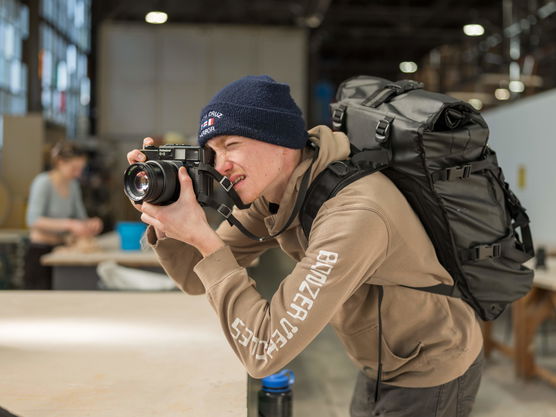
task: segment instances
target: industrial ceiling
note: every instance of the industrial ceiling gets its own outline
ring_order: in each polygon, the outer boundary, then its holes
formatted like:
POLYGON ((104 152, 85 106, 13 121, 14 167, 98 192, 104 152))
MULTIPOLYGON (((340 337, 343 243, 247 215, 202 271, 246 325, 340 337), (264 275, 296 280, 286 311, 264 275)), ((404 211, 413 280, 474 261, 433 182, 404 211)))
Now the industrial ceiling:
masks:
POLYGON ((308 0, 93 0, 93 29, 103 20, 124 21, 144 21, 145 15, 149 10, 161 10, 168 13, 168 23, 271 25, 307 28, 309 36, 309 83, 326 80, 335 85, 354 74, 369 74, 391 79, 410 78, 423 80, 430 89, 463 95, 474 92, 483 95, 486 105, 497 105, 492 92, 497 88, 506 87, 511 80, 516 78, 524 82, 525 91, 510 95, 515 98, 556 87, 556 0, 547 0, 308 0), (470 22, 484 26, 484 35, 469 38, 463 31, 462 27, 470 22), (414 74, 402 74, 399 66, 402 61, 414 61, 419 68, 414 74))

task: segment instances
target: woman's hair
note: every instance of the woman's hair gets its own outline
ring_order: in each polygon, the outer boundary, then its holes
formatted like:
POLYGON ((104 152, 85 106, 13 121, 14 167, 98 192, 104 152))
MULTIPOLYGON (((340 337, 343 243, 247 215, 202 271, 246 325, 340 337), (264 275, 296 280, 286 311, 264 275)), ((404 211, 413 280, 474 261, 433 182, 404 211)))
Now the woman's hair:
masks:
POLYGON ((60 141, 55 144, 51 150, 51 163, 53 167, 57 161, 61 160, 66 161, 75 158, 82 157, 86 157, 86 152, 80 147, 76 143, 67 141, 60 141))

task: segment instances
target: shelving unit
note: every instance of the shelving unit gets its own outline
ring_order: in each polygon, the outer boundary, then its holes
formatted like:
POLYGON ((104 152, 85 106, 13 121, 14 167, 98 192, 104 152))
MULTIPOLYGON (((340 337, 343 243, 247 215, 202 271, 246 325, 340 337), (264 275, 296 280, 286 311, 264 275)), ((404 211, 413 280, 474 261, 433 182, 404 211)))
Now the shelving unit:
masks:
POLYGON ((65 127, 67 138, 73 138, 84 137, 88 132, 88 117, 90 97, 90 78, 88 72, 88 55, 90 51, 91 15, 91 0, 40 0, 39 7, 39 60, 38 71, 41 89, 41 103, 45 119, 65 127))
MULTIPOLYGON (((18 0, 4 0, 0 2, 0 115, 5 114, 24 114, 27 110, 27 67, 22 58, 23 41, 29 36, 29 12, 28 7, 18 0)), ((3 139, 0 135, 0 148, 3 139)))

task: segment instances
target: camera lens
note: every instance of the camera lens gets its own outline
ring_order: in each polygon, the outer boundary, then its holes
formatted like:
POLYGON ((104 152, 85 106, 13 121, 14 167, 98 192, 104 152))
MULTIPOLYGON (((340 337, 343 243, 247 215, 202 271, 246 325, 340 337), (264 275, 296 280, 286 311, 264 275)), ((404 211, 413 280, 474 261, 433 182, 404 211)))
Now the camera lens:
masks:
POLYGON ((144 171, 139 171, 136 175, 134 179, 134 188, 138 193, 139 194, 143 194, 143 195, 147 193, 149 188, 149 178, 148 174, 144 171))
POLYGON ((138 203, 147 202, 160 205, 169 204, 176 201, 179 191, 177 177, 177 169, 176 165, 170 162, 162 161, 148 161, 144 163, 136 163, 129 166, 125 172, 124 177, 124 191, 128 198, 133 201, 138 203))

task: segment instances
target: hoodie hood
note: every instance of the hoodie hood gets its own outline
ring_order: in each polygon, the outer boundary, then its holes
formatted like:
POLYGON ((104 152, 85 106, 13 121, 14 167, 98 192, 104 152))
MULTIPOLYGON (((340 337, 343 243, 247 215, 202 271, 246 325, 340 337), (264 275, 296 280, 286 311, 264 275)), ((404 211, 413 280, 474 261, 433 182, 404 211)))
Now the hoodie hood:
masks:
MULTIPOLYGON (((347 159, 350 153, 350 145, 348 137, 343 132, 333 132, 328 126, 320 125, 308 130, 309 140, 318 146, 319 150, 319 154, 312 167, 310 178, 311 183, 332 161, 347 159)), ((271 215, 265 219, 265 223, 271 228, 270 233, 276 233, 281 229, 290 216, 298 194, 302 178, 308 168, 310 167, 314 152, 312 148, 306 147, 303 152, 302 160, 292 174, 279 205, 279 210, 275 215, 271 215)), ((261 209, 268 211, 268 202, 262 196, 256 203, 262 204, 261 209)), ((299 220, 297 217, 288 228, 288 230, 299 225, 299 220)))

